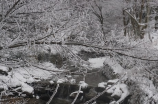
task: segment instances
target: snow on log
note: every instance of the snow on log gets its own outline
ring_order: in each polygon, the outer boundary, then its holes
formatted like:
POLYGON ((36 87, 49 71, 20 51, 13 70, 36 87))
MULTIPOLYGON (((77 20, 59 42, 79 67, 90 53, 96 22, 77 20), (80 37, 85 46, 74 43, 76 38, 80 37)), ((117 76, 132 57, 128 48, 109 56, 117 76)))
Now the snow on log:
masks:
POLYGON ((107 84, 106 82, 102 82, 98 84, 98 87, 105 88, 107 84))
POLYGON ((33 87, 32 87, 25 83, 21 83, 22 91, 25 92, 29 93, 33 93, 34 90, 33 87))
POLYGON ((80 81, 79 83, 79 87, 80 85, 82 89, 83 87, 83 89, 88 87, 88 84, 84 82, 86 81, 80 81))
MULTIPOLYGON (((115 85, 109 89, 108 88, 107 93, 111 94, 112 97, 119 97, 119 100, 116 102, 118 103, 122 102, 130 93, 129 94, 128 86, 126 84, 122 83, 119 82, 119 83, 115 85)), ((112 104, 112 103, 111 102, 111 104, 112 104)))

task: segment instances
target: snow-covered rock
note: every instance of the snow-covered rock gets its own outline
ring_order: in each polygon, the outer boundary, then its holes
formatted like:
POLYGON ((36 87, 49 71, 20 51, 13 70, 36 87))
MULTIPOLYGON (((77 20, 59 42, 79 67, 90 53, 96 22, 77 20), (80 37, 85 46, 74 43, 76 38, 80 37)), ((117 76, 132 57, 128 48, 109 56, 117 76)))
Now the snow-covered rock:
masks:
POLYGON ((117 98, 121 97, 122 93, 122 91, 121 91, 119 86, 115 86, 115 89, 111 96, 115 98, 116 98, 119 97, 117 98))
POLYGON ((68 80, 65 78, 61 78, 63 79, 58 79, 57 82, 58 84, 67 82, 68 80))
POLYGON ((75 84, 76 83, 76 79, 71 79, 69 80, 70 84, 75 84))
POLYGON ((106 82, 102 82, 98 84, 98 87, 105 88, 107 84, 106 82))
POLYGON ((48 82, 51 84, 54 84, 54 81, 52 80, 48 82))
POLYGON ((120 99, 117 101, 119 103, 123 101, 130 93, 128 89, 128 86, 125 84, 119 84, 120 89, 122 92, 120 99))
POLYGON ((32 87, 25 83, 21 83, 21 87, 23 92, 32 93, 33 93, 34 90, 33 87, 32 87))
POLYGON ((7 77, 9 69, 9 68, 5 66, 1 65, 0 66, 0 74, 2 75, 6 75, 7 77))
POLYGON ((79 83, 79 87, 80 85, 82 89, 83 87, 83 89, 88 87, 88 84, 84 82, 86 81, 80 81, 79 83))
POLYGON ((8 72, 9 70, 9 68, 5 66, 0 65, 0 71, 3 71, 8 72))
POLYGON ((107 90, 107 93, 111 94, 112 98, 113 97, 119 98, 120 99, 116 102, 119 103, 125 99, 130 93, 129 94, 128 86, 126 84, 122 83, 119 82, 119 83, 115 85, 107 90))
POLYGON ((9 87, 16 87, 21 86, 21 81, 20 81, 15 77, 14 77, 10 79, 7 84, 9 87))

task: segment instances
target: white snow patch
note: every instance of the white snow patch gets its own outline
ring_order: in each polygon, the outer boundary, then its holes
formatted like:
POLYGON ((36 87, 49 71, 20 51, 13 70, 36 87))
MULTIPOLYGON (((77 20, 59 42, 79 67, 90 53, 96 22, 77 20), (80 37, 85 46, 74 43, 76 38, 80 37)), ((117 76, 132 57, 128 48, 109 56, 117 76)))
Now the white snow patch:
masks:
POLYGON ((112 96, 116 96, 121 97, 122 93, 121 89, 120 91, 120 86, 118 85, 113 86, 115 87, 115 88, 111 96, 114 97, 112 96))
POLYGON ((26 82, 26 79, 21 75, 23 74, 18 73, 14 73, 14 75, 13 76, 18 79, 18 80, 22 82, 26 82))
POLYGON ((32 87, 25 83, 21 83, 22 91, 24 92, 33 93, 34 90, 33 87, 32 87))
MULTIPOLYGON (((51 77, 53 73, 54 74, 56 73, 45 70, 42 70, 42 69, 31 66, 29 67, 27 67, 14 69, 14 73, 20 73, 25 79, 26 77, 26 81, 29 77, 33 76, 34 80, 34 81, 38 81, 34 79, 47 79, 51 77)), ((51 70, 53 70, 52 68, 51 70)))
POLYGON ((27 80, 27 83, 31 83, 36 81, 35 80, 33 77, 29 77, 27 80))
POLYGON ((75 84, 76 83, 76 79, 71 79, 69 80, 70 84, 75 84))
POLYGON ((98 87, 105 88, 105 86, 108 84, 106 82, 102 82, 98 84, 98 87))
POLYGON ((15 77, 14 77, 10 79, 7 84, 9 87, 14 87, 21 86, 21 81, 20 81, 15 77))
POLYGON ((85 81, 80 81, 79 84, 80 87, 81 85, 81 88, 87 88, 88 86, 87 82, 86 84, 85 81))
POLYGON ((103 64, 106 58, 104 57, 100 57, 102 58, 91 58, 87 61, 89 62, 91 67, 95 68, 99 68, 103 67, 103 64))
POLYGON ((36 99, 39 99, 41 97, 37 96, 36 95, 36 99))
POLYGON ((57 69, 55 65, 49 62, 44 62, 43 64, 42 62, 40 66, 39 64, 40 67, 48 70, 57 71, 62 71, 64 70, 59 70, 58 67, 57 69))
POLYGON ((50 84, 54 84, 54 81, 51 80, 50 82, 49 80, 50 84))
POLYGON ((122 83, 119 83, 115 85, 106 91, 108 92, 106 93, 113 94, 110 96, 114 97, 112 96, 117 96, 121 98, 116 102, 118 103, 122 102, 130 93, 129 94, 128 86, 127 85, 122 83))
POLYGON ((123 101, 130 93, 128 89, 128 86, 125 84, 119 84, 120 88, 120 89, 122 92, 121 97, 117 102, 119 103, 123 101))
POLYGON ((116 61, 109 57, 106 57, 105 59, 105 63, 109 65, 113 70, 116 74, 122 74, 124 72, 124 68, 116 61))
POLYGON ((61 78, 63 79, 58 79, 57 82, 58 84, 67 82, 68 80, 65 78, 61 78))
POLYGON ((120 79, 114 79, 112 80, 108 80, 108 83, 115 83, 120 79))
POLYGON ((5 71, 5 72, 9 71, 9 68, 5 66, 0 65, 0 70, 5 71))

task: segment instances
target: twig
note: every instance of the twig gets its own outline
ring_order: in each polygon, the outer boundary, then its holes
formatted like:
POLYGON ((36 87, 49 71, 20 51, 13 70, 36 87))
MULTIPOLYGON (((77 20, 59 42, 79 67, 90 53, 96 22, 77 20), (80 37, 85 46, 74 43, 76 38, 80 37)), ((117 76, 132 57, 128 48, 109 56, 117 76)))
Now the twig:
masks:
POLYGON ((58 88, 59 88, 59 84, 57 84, 56 88, 49 100, 46 104, 50 104, 50 103, 54 97, 57 92, 58 88))
POLYGON ((81 89, 81 85, 80 84, 78 92, 75 98, 71 104, 74 104, 76 101, 80 93, 81 89))

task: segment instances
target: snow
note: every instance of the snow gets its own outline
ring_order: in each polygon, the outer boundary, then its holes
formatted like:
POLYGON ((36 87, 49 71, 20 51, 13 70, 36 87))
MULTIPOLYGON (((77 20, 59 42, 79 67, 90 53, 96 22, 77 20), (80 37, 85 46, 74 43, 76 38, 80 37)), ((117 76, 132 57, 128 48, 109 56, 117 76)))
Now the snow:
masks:
MULTIPOLYGON (((128 89, 128 86, 126 84, 122 83, 119 82, 119 83, 115 85, 107 90, 107 93, 111 94, 112 98, 113 96, 117 96, 121 98, 116 102, 118 103, 122 102, 130 93, 128 89)), ((111 102, 111 104, 112 104, 112 103, 111 102)))
POLYGON ((32 87, 25 83, 21 83, 22 91, 24 92, 33 93, 34 90, 33 87, 32 87))
POLYGON ((90 63, 90 67, 95 68, 99 68, 103 67, 104 64, 108 64, 113 70, 115 74, 122 74, 124 70, 124 68, 116 61, 109 57, 101 57, 99 58, 89 58, 88 62, 90 63))
POLYGON ((98 84, 98 87, 105 88, 107 84, 106 82, 102 82, 98 84))
POLYGON ((95 68, 99 68, 103 67, 103 64, 106 58, 105 57, 101 57, 99 58, 89 58, 88 62, 89 62, 91 67, 95 68))
POLYGON ((112 96, 117 96, 121 97, 122 93, 122 91, 121 91, 119 86, 115 86, 115 89, 111 96, 114 97, 112 96))
POLYGON ((9 68, 5 66, 0 65, 0 70, 7 72, 9 71, 9 68))
POLYGON ((26 79, 27 83, 31 83, 36 81, 35 80, 33 77, 28 77, 30 78, 26 79))
POLYGON ((51 80, 50 82, 49 80, 50 84, 54 84, 54 81, 51 80))
POLYGON ((120 79, 114 79, 112 80, 108 80, 108 83, 115 83, 120 79))
POLYGON ((80 81, 79 83, 79 87, 80 85, 82 89, 83 87, 83 89, 88 87, 88 84, 84 82, 86 81, 80 81))
MULTIPOLYGON (((145 69, 139 68, 137 69, 133 70, 135 69, 129 70, 128 74, 129 72, 128 78, 133 81, 139 83, 137 84, 139 89, 143 91, 144 94, 145 92, 145 95, 149 95, 146 97, 151 98, 157 102, 158 102, 158 92, 156 87, 155 89, 155 85, 154 85, 152 80, 149 80, 149 78, 145 76, 145 77, 142 76, 146 75, 146 71, 143 70, 145 69)), ((146 104, 144 100, 144 103, 141 104, 146 104)))
POLYGON ((36 95, 36 99, 39 99, 41 97, 37 96, 36 95))
POLYGON ((125 84, 119 84, 120 88, 120 89, 122 92, 121 97, 117 102, 119 103, 123 101, 130 93, 128 89, 128 86, 125 84))
POLYGON ((15 77, 14 77, 12 78, 11 78, 7 84, 9 87, 14 87, 21 86, 21 81, 19 80, 15 77))
POLYGON ((122 74, 124 72, 124 68, 116 61, 109 57, 106 57, 105 59, 105 63, 109 65, 113 70, 115 74, 122 74))
POLYGON ((8 90, 8 86, 4 84, 0 84, 0 89, 8 90))
POLYGON ((75 84, 76 83, 76 79, 71 79, 69 80, 70 84, 75 84))
POLYGON ((116 102, 117 101, 113 101, 108 104, 120 104, 116 102))
POLYGON ((108 89, 107 91, 107 93, 111 94, 114 93, 114 90, 116 89, 116 86, 112 86, 111 88, 107 87, 106 89, 108 89), (108 89, 109 88, 109 89, 108 89))
POLYGON ((40 64, 42 65, 38 65, 42 67, 43 67, 48 70, 53 70, 51 71, 55 70, 53 71, 59 71, 58 67, 57 69, 55 65, 49 62, 44 62, 42 63, 40 64))
POLYGON ((14 73, 14 75, 13 76, 18 79, 18 80, 22 82, 26 82, 26 79, 19 73, 14 73))
POLYGON ((61 78, 63 79, 58 79, 57 82, 58 84, 67 82, 68 80, 65 78, 61 78))
MULTIPOLYGON (((31 66, 30 67, 26 67, 14 69, 14 73, 19 73, 25 78, 27 79, 25 80, 32 80, 28 78, 32 77, 33 78, 32 81, 34 79, 34 81, 38 81, 36 80, 35 79, 49 79, 52 75, 53 74, 57 74, 55 72, 51 72, 46 70, 43 70, 42 69, 31 66)), ((55 69, 53 67, 55 66, 48 67, 48 65, 46 69, 48 68, 49 69, 53 71, 55 69)), ((46 67, 43 65, 42 63, 43 67, 46 67)), ((56 67, 55 70, 57 70, 56 67)))

